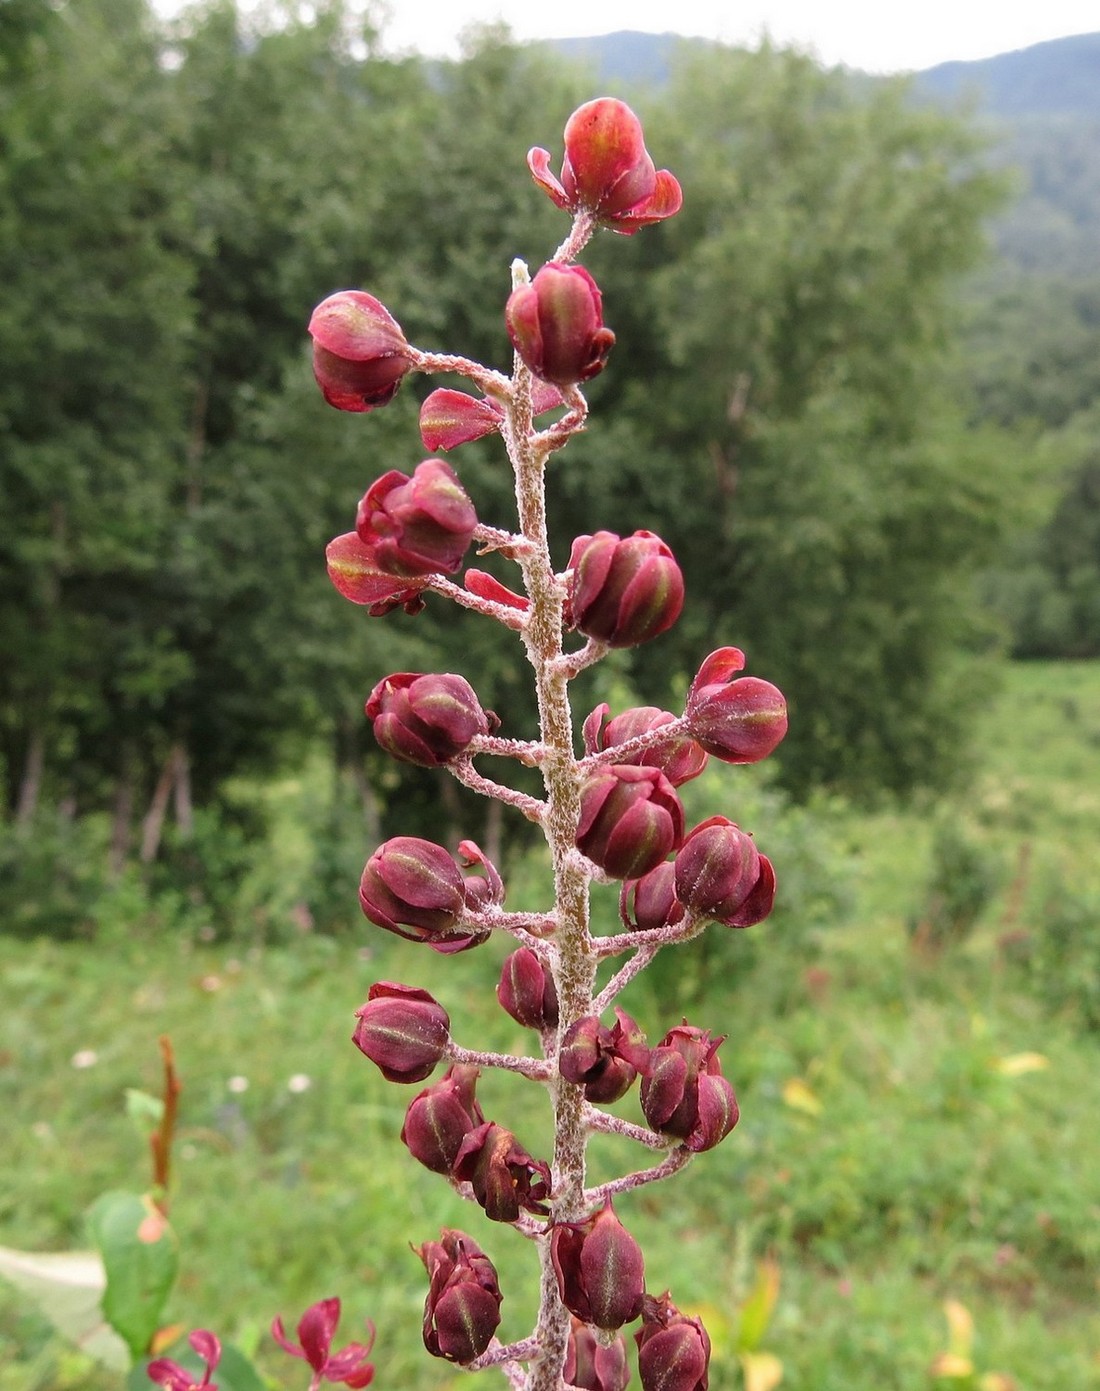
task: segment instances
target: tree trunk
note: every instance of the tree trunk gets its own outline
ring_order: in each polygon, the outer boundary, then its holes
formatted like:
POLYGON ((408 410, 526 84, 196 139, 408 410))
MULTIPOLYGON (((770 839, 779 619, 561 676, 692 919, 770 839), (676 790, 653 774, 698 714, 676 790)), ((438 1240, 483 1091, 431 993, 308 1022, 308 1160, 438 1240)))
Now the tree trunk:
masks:
POLYGON ((191 839, 194 829, 194 818, 190 772, 190 759, 185 745, 181 743, 178 746, 178 763, 177 774, 174 786, 174 809, 176 822, 181 839, 186 841, 191 839))
POLYGON ((139 857, 143 865, 151 864, 156 858, 162 838, 164 824, 171 794, 179 778, 181 761, 185 756, 181 745, 174 744, 165 761, 153 792, 149 807, 142 824, 142 836, 139 857))
POLYGON ((34 818, 39 804, 44 767, 45 735, 41 726, 36 726, 31 730, 25 758, 16 811, 16 824, 20 831, 27 831, 34 818))

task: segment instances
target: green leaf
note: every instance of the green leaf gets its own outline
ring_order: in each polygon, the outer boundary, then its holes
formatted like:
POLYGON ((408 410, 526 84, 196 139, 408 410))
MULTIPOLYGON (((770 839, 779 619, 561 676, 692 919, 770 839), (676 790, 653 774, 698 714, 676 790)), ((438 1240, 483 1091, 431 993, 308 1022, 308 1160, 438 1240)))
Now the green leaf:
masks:
POLYGON ((103 1258, 107 1282, 102 1301, 103 1315, 128 1346, 135 1361, 147 1352, 178 1270, 178 1246, 175 1234, 149 1196, 115 1192, 104 1194, 89 1211, 89 1230, 103 1258))
MULTIPOLYGON (((214 1379, 219 1391, 265 1391, 264 1383, 251 1361, 233 1344, 224 1344, 214 1379)), ((145 1371, 151 1359, 143 1358, 132 1370, 126 1383, 126 1391, 150 1391, 151 1384, 145 1371)), ((176 1361, 189 1372, 194 1372, 197 1382, 204 1369, 204 1363, 189 1349, 174 1357, 176 1361)))
POLYGON ((163 1116, 164 1104, 161 1099, 135 1088, 126 1088, 126 1113, 144 1135, 158 1126, 163 1116))
POLYGON ((768 1257, 759 1262, 753 1288, 741 1306, 738 1348, 741 1353, 750 1353, 758 1349, 764 1337, 778 1298, 780 1279, 779 1264, 774 1258, 768 1257))
POLYGON ((0 1274, 32 1299, 62 1337, 76 1345, 83 1353, 112 1370, 124 1371, 129 1362, 126 1346, 104 1320, 100 1306, 106 1279, 102 1261, 96 1252, 37 1253, 0 1248, 0 1274))

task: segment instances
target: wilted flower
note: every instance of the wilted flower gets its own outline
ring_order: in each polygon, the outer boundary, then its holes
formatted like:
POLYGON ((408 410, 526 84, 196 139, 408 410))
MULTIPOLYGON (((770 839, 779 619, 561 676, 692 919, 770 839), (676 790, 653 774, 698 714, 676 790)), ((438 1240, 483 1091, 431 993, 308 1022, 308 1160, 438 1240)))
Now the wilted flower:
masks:
POLYGON ((351 1343, 337 1353, 331 1353, 331 1345, 340 1318, 341 1302, 336 1297, 320 1301, 307 1309, 296 1327, 300 1344, 292 1344, 285 1334, 281 1318, 277 1317, 272 1324, 272 1334, 284 1351, 307 1362, 314 1372, 309 1391, 318 1387, 322 1379, 352 1388, 366 1388, 373 1380, 374 1368, 367 1360, 374 1342, 375 1332, 373 1325, 368 1323, 370 1337, 366 1344, 351 1343))
POLYGON ((606 1330, 615 1330, 639 1316, 644 1294, 644 1262, 641 1248, 615 1215, 612 1203, 608 1199, 603 1208, 582 1222, 556 1224, 552 1230, 550 1250, 562 1301, 573 1315, 587 1323, 606 1330))
POLYGON ((670 548, 655 534, 640 529, 624 539, 606 530, 574 539, 569 562, 570 576, 566 604, 566 617, 569 625, 614 647, 629 647, 649 640, 668 630, 681 614, 684 598, 683 576, 670 548))
POLYGON ((659 769, 615 764, 598 768, 582 784, 576 842, 579 849, 610 876, 623 879, 639 877, 655 867, 680 844, 683 833, 683 809, 674 789, 659 769))
POLYGON ((206 1330, 196 1330, 189 1335, 190 1346, 206 1365, 201 1381, 196 1381, 193 1374, 170 1358, 159 1358, 151 1361, 146 1368, 146 1374, 153 1382, 169 1391, 218 1391, 218 1387, 210 1379, 221 1358, 221 1345, 219 1339, 212 1333, 206 1330))
POLYGON ((330 295, 313 310, 308 330, 314 341, 313 370, 327 403, 345 411, 362 412, 387 404, 394 397, 403 376, 413 367, 413 358, 401 328, 379 301, 363 291, 347 290, 330 295))
POLYGON ((603 97, 582 105, 570 118, 564 132, 565 157, 560 181, 549 171, 550 152, 536 147, 528 153, 528 164, 534 178, 560 209, 590 212, 612 230, 628 235, 642 227, 673 215, 683 204, 679 182, 667 171, 656 171, 645 147, 640 121, 625 102, 603 97))
POLYGON ((616 1005, 616 1024, 610 1028, 603 1025, 597 1016, 585 1016, 575 1021, 566 1031, 559 1048, 558 1063, 560 1073, 565 1080, 583 1086, 586 1099, 595 1103, 608 1104, 622 1097, 647 1065, 649 1053, 644 1034, 632 1017, 616 1005))
POLYGON ((411 476, 392 469, 374 482, 358 504, 356 532, 379 570, 397 577, 416 578, 441 572, 454 573, 461 565, 477 525, 476 511, 449 464, 439 459, 428 459, 418 465, 411 476))
POLYGON ((500 1322, 499 1307, 502 1299, 495 1267, 474 1240, 461 1231, 443 1230, 440 1241, 425 1243, 418 1252, 429 1274, 429 1290, 425 1305, 422 1337, 429 1354, 460 1364, 471 1363, 487 1349, 500 1322))
POLYGON ((716 815, 699 824, 685 838, 675 860, 675 885, 677 897, 691 911, 731 927, 746 927, 759 922, 768 916, 774 904, 776 885, 775 874, 769 859, 758 852, 752 837, 724 817, 716 815))
POLYGON ((745 666, 744 654, 738 648, 728 647, 712 652, 702 664, 689 691, 684 716, 686 727, 705 749, 723 761, 736 764, 757 762, 768 756, 782 740, 788 728, 787 706, 782 694, 773 684, 755 677, 730 678, 745 666))
POLYGON ((380 746, 397 759, 424 767, 441 767, 464 751, 476 735, 486 734, 499 723, 496 716, 484 711, 473 689, 463 677, 453 674, 396 673, 385 678, 376 685, 366 703, 366 715, 372 722, 374 735, 380 746))
POLYGON ((521 285, 512 292, 505 309, 506 324, 513 346, 529 369, 538 377, 564 388, 590 379, 602 370, 615 339, 611 331, 603 326, 601 293, 591 274, 583 266, 549 263, 541 268, 529 284, 521 285))
POLYGON ((356 1011, 358 1022, 352 1041, 379 1069, 387 1080, 402 1083, 414 1083, 424 1080, 444 1056, 449 1039, 449 1017, 446 1010, 425 990, 391 982, 377 982, 370 987, 367 1002, 356 1011))
POLYGON ((490 1121, 465 1135, 452 1169, 452 1175, 456 1180, 470 1182, 476 1200, 492 1221, 516 1222, 522 1210, 546 1216, 548 1209, 544 1201, 550 1194, 550 1169, 544 1161, 536 1161, 522 1147, 511 1132, 490 1121))

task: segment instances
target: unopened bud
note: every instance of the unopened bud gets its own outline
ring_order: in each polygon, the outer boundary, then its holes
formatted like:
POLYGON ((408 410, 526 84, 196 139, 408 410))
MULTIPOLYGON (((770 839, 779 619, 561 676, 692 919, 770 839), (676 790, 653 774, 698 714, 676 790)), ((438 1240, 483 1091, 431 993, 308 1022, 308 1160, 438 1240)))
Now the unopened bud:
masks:
POLYGON ((613 878, 637 878, 654 868, 679 845, 683 834, 683 809, 674 789, 660 770, 632 765, 609 765, 597 769, 582 785, 580 818, 576 838, 578 849, 613 878))
POLYGON ((338 409, 360 413, 387 404, 393 397, 403 377, 414 364, 402 329, 378 300, 362 291, 348 290, 329 295, 313 312, 308 330, 314 341, 313 356, 314 375, 327 402, 338 409))
POLYGON ((487 932, 458 933, 454 931, 463 916, 466 901, 462 876, 453 858, 442 847, 416 837, 394 837, 378 848, 368 861, 361 879, 359 897, 363 914, 376 925, 411 940, 424 942, 437 950, 449 953, 467 949, 486 939, 487 932))
POLYGON ((751 926, 767 917, 774 905, 776 882, 770 859, 758 852, 752 837, 724 817, 716 816, 701 823, 688 834, 675 858, 675 884, 677 897, 691 911, 731 927, 751 926))
POLYGON ((460 1364, 471 1363, 487 1349, 500 1323, 499 1307, 502 1299, 495 1267, 473 1239, 461 1231, 443 1230, 440 1241, 425 1243, 418 1252, 429 1274, 429 1290, 425 1305, 422 1337, 429 1354, 460 1364))
POLYGON ((641 1328, 635 1335, 639 1351, 638 1362, 642 1391, 707 1391, 711 1344, 701 1320, 683 1315, 674 1307, 667 1292, 658 1298, 647 1295, 643 1303, 641 1328))
POLYGON ((603 1025, 597 1016, 585 1016, 575 1021, 566 1031, 559 1048, 558 1063, 560 1073, 565 1080, 583 1086, 586 1099, 593 1103, 608 1104, 621 1098, 627 1092, 637 1076, 647 1066, 649 1053, 643 1032, 632 1018, 616 1005, 616 1024, 610 1028, 603 1025))
POLYGON ((521 947, 509 955, 503 964, 500 981, 497 987, 497 998, 503 1009, 522 1026, 542 1031, 556 1026, 558 1019, 558 1000, 552 972, 538 954, 530 947, 521 947))
POLYGON ((569 562, 570 577, 566 603, 566 617, 569 625, 614 647, 629 647, 648 641, 669 629, 680 615, 684 600, 683 576, 670 548, 655 534, 641 530, 624 539, 612 532, 602 531, 574 539, 569 562))
POLYGON ((590 272, 578 265, 549 263, 540 269, 531 282, 515 288, 505 308, 506 325, 514 347, 528 368, 545 381, 564 388, 590 379, 602 370, 615 339, 611 331, 603 326, 601 293, 590 272))
POLYGON ((624 882, 620 895, 620 918, 627 930, 651 931, 676 925, 686 916, 684 906, 675 895, 675 866, 673 861, 665 861, 642 877, 624 882))
POLYGON ((374 482, 360 501, 356 525, 357 534, 379 570, 400 577, 421 577, 441 572, 453 573, 460 568, 477 526, 476 511, 451 467, 440 459, 428 459, 418 465, 411 476, 392 469, 374 482))
POLYGON ((639 1316, 644 1294, 644 1262, 641 1247, 620 1222, 609 1199, 602 1209, 582 1222, 556 1224, 552 1230, 550 1250, 562 1301, 572 1314, 585 1322, 606 1330, 615 1330, 639 1316))
POLYGON ((424 767, 442 766, 466 750, 474 736, 487 734, 498 722, 495 716, 484 711, 473 689, 463 677, 452 674, 397 673, 387 677, 376 685, 366 703, 366 715, 372 722, 374 735, 380 746, 397 759, 424 767))
MULTIPOLYGON (((613 749, 643 735, 649 735, 670 724, 679 724, 675 716, 656 707, 638 707, 629 709, 608 720, 609 706, 603 702, 584 721, 583 731, 586 753, 590 754, 613 749)), ((625 760, 640 766, 657 767, 676 788, 699 775, 707 765, 707 754, 691 736, 679 730, 663 742, 656 743, 625 760)))
POLYGON ((651 1053, 641 1089, 642 1110, 653 1130, 679 1140, 689 1151, 700 1152, 713 1148, 733 1129, 739 1118, 739 1110, 732 1086, 722 1074, 717 1051, 724 1038, 712 1039, 707 1032, 684 1024, 671 1030, 651 1053))
POLYGON ((455 1063, 439 1082, 419 1093, 408 1107, 400 1137, 415 1159, 434 1172, 449 1176, 465 1136, 484 1122, 484 1117, 474 1094, 479 1071, 477 1067, 455 1063))
POLYGON ((358 1022, 352 1041, 379 1069, 388 1081, 414 1084, 425 1079, 443 1057, 449 1040, 449 1015, 428 992, 421 989, 391 982, 378 982, 370 987, 367 1002, 356 1011, 358 1022))
POLYGON ((782 694, 773 684, 755 677, 732 677, 744 667, 744 655, 739 649, 731 647, 717 650, 705 659, 689 691, 684 716, 686 727, 703 748, 725 762, 740 764, 757 762, 767 757, 783 739, 788 729, 787 706, 782 694))
POLYGON ((570 1331, 563 1374, 566 1384, 581 1391, 624 1391, 631 1379, 625 1343, 621 1335, 617 1334, 610 1342, 604 1343, 586 1323, 573 1317, 570 1331))

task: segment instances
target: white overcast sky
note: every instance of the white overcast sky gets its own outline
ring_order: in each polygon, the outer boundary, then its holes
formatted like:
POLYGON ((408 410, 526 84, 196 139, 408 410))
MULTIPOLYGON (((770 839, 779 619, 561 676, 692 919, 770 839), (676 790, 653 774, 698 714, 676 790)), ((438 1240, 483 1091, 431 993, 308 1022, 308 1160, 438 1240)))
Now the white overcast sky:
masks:
MULTIPOLYGON (((983 58, 1062 36, 1100 31, 1100 0, 938 0, 917 0, 910 4, 873 0, 634 0, 448 0, 381 0, 377 7, 390 18, 383 24, 387 49, 436 56, 457 56, 459 34, 468 24, 504 20, 519 40, 596 35, 622 29, 700 36, 739 45, 755 45, 763 36, 813 52, 820 60, 881 73, 917 69, 945 61, 983 58)), ((169 14, 181 8, 185 0, 153 0, 160 12, 169 14)))

